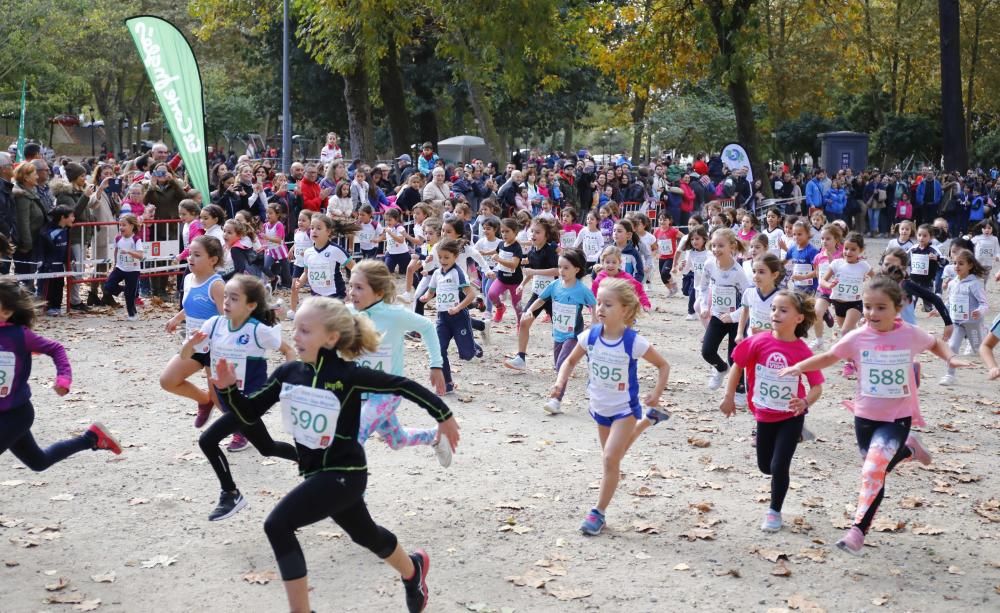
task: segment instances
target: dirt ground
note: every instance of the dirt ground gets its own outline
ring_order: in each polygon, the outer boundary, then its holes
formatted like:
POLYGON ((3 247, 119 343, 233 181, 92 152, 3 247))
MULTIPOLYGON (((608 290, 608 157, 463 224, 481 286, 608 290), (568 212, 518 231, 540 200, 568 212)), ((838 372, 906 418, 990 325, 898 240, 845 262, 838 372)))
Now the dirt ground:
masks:
MULTIPOLYGON (((485 358, 456 366, 461 391, 450 403, 461 422, 463 438, 451 469, 441 469, 428 447, 393 451, 376 439, 367 444, 371 474, 366 498, 375 519, 393 530, 406 548, 425 547, 431 556, 429 611, 936 611, 1000 610, 1000 399, 981 368, 961 372, 956 388, 937 386, 944 365, 927 354, 921 404, 929 425, 921 431, 936 461, 928 468, 907 464, 888 477, 886 498, 862 557, 851 557, 832 546, 853 514, 860 477, 851 417, 839 404, 852 388, 835 370, 806 423, 819 438, 799 447, 784 512, 785 528, 775 535, 760 532, 770 480, 757 470, 748 414, 725 420, 716 409, 722 393, 705 390, 708 371, 700 356, 700 325, 684 320, 685 302, 656 284, 650 296, 661 311, 642 317, 639 327, 673 366, 665 402, 673 418, 645 433, 623 462, 623 482, 608 512, 608 527, 600 537, 582 537, 577 526, 595 501, 601 461, 594 423, 585 410, 583 368, 571 383, 564 416, 547 416, 541 408, 552 380, 549 324, 536 323, 526 375, 516 376, 501 363, 515 348, 510 316, 496 328, 485 358)), ((284 593, 261 524, 278 499, 299 481, 293 464, 263 458, 252 450, 229 456, 237 482, 249 500, 249 508, 220 523, 206 521, 219 496, 217 482, 197 446, 193 404, 160 391, 156 377, 180 341, 162 331, 171 310, 147 306, 138 323, 125 323, 121 311, 42 322, 39 331, 66 344, 74 369, 74 390, 62 399, 50 390, 54 369, 48 359, 36 359, 32 381, 37 415, 33 433, 47 445, 101 419, 127 447, 121 456, 86 452, 43 473, 31 473, 7 453, 0 460, 0 611, 285 611, 284 593)), ((328 521, 300 530, 317 611, 404 611, 402 586, 393 572, 328 521)), ((426 382, 426 358, 418 345, 412 344, 407 373, 426 382)), ((399 412, 405 424, 427 427, 430 417, 406 403, 399 412)), ((272 432, 285 439, 277 412, 266 417, 272 432)), ((920 315, 922 327, 940 332, 940 321, 920 315)), ((640 370, 644 387, 652 384, 653 370, 640 370)))

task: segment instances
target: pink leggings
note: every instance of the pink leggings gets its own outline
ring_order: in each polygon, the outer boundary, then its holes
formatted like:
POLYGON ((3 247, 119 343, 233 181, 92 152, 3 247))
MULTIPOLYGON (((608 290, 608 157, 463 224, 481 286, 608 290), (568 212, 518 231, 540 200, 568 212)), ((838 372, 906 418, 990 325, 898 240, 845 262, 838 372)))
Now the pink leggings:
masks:
POLYGON ((508 284, 496 279, 490 286, 488 293, 489 301, 495 305, 501 304, 501 296, 507 291, 510 295, 511 303, 518 318, 520 318, 521 312, 520 302, 522 297, 519 284, 508 284))
POLYGON ((395 414, 402 400, 399 396, 387 394, 371 394, 363 404, 358 440, 363 446, 373 432, 378 432, 387 445, 394 450, 416 445, 432 445, 437 435, 437 428, 414 430, 403 428, 395 414))

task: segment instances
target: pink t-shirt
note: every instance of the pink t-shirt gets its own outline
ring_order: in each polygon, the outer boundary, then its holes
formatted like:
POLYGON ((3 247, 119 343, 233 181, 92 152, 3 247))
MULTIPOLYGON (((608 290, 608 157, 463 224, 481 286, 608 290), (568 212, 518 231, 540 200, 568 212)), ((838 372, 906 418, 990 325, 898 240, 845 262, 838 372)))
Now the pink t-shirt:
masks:
POLYGON ((853 360, 858 368, 857 392, 853 401, 845 401, 844 405, 857 416, 876 421, 891 422, 901 418, 912 417, 912 425, 921 426, 925 424, 920 414, 915 373, 913 366, 919 354, 932 348, 936 342, 934 337, 922 329, 898 320, 890 332, 879 332, 867 325, 850 332, 829 350, 841 360, 853 360))
MULTIPOLYGON (((835 254, 831 257, 822 250, 813 258, 813 267, 817 272, 819 281, 822 281, 832 261, 843 257, 843 246, 840 246, 835 254)), ((826 296, 830 296, 832 290, 818 286, 820 293, 826 296)))
MULTIPOLYGON (((774 337, 771 331, 763 331, 750 337, 737 345, 732 354, 733 361, 739 367, 745 369, 748 407, 758 422, 776 422, 790 419, 795 416, 792 412, 757 406, 755 399, 761 391, 760 398, 768 398, 768 393, 762 390, 774 390, 779 398, 786 395, 780 386, 764 380, 760 391, 757 387, 758 367, 769 370, 774 377, 784 368, 796 364, 814 355, 805 342, 800 339, 791 342, 780 340, 774 337)), ((821 371, 811 371, 803 374, 811 387, 822 384, 825 380, 821 371)), ((806 391, 800 377, 797 384, 796 398, 806 398, 806 391)), ((788 397, 778 400, 777 404, 786 404, 788 397)))

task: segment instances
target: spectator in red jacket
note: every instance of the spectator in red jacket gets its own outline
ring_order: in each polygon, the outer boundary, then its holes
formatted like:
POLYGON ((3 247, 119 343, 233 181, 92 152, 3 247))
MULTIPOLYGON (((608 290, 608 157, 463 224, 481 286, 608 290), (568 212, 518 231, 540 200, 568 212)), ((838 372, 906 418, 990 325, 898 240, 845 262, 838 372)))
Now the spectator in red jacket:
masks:
POLYGON ((320 212, 323 206, 330 194, 331 189, 321 189, 317 181, 318 175, 318 169, 313 163, 306 166, 304 177, 296 186, 296 194, 302 197, 303 209, 316 212, 320 212))
POLYGON ((705 160, 707 154, 703 152, 699 152, 696 156, 695 161, 693 165, 693 171, 702 176, 708 176, 708 166, 705 160))

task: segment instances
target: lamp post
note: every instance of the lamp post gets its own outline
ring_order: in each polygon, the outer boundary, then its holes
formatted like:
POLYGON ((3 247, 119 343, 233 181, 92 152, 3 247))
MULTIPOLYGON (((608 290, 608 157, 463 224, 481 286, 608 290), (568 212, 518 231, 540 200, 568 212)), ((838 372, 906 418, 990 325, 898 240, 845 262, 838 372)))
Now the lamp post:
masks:
POLYGON ((286 174, 290 172, 292 142, 291 137, 290 88, 290 70, 289 65, 290 41, 289 0, 283 0, 282 75, 282 159, 281 163, 282 171, 286 174))

